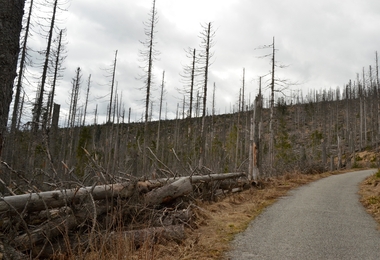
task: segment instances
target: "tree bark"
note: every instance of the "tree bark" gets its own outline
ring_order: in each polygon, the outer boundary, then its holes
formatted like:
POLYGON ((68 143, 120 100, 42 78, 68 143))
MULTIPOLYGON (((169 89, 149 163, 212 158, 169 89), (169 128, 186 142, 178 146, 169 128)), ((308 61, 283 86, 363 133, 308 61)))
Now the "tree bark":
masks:
POLYGON ((13 82, 16 76, 17 65, 19 50, 19 38, 22 27, 22 19, 24 12, 24 8, 25 0, 0 0, 0 78, 0 161, 1 159, 2 149, 8 120, 9 108, 12 98, 13 82))
POLYGON ((169 202, 177 198, 188 194, 193 191, 192 190, 192 186, 191 179, 188 177, 183 177, 172 183, 157 189, 153 190, 146 194, 145 198, 145 202, 149 205, 155 205, 169 202))

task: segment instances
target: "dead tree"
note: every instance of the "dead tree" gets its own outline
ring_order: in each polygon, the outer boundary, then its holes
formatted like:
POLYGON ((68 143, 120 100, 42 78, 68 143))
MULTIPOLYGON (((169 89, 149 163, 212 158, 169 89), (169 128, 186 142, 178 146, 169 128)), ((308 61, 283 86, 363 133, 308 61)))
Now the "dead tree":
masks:
POLYGON ((87 108, 88 104, 89 93, 90 89, 91 81, 91 74, 90 74, 87 82, 87 86, 86 97, 84 109, 83 121, 82 126, 84 126, 86 121, 87 108))
POLYGON ((33 132, 37 132, 37 131, 39 127, 40 118, 42 113, 43 99, 45 88, 45 84, 47 76, 50 58, 51 45, 53 36, 57 10, 58 0, 54 1, 52 17, 50 23, 50 27, 48 37, 47 45, 45 53, 45 58, 43 68, 42 76, 37 95, 37 99, 34 107, 33 116, 33 132))
POLYGON ((159 111, 158 126, 157 134, 156 149, 156 153, 158 152, 160 139, 160 133, 161 121, 162 105, 164 93, 165 75, 165 71, 163 71, 162 78, 161 90, 160 99, 159 111))
POLYGON ((200 62, 201 66, 200 68, 203 72, 203 95, 202 114, 202 118, 200 138, 199 164, 198 166, 200 170, 203 167, 206 147, 205 119, 206 117, 207 94, 208 82, 208 78, 209 68, 211 64, 211 59, 213 56, 211 49, 214 45, 214 41, 215 33, 212 26, 211 21, 206 25, 202 26, 203 30, 200 35, 202 41, 200 46, 202 50, 200 54, 200 62))
POLYGON ((196 65, 198 61, 198 57, 196 55, 196 49, 190 49, 190 48, 186 50, 187 57, 191 59, 191 65, 185 65, 183 68, 183 72, 181 75, 181 79, 184 84, 184 89, 179 90, 180 93, 189 96, 188 100, 188 105, 189 107, 187 115, 188 118, 192 118, 193 112, 194 94, 196 83, 197 70, 196 65))
POLYGON ((21 50, 21 55, 19 65, 19 70, 17 80, 16 91, 14 101, 12 118, 11 125, 11 133, 14 133, 17 128, 18 117, 20 109, 20 97, 22 89, 22 82, 26 65, 27 57, 27 44, 29 36, 30 27, 31 19, 33 8, 33 0, 30 1, 28 16, 25 29, 24 37, 21 50))
POLYGON ((146 170, 147 162, 146 150, 148 135, 148 129, 149 113, 151 93, 151 89, 153 81, 153 63, 156 59, 159 53, 155 48, 156 43, 155 40, 155 29, 158 22, 155 0, 153 0, 152 8, 149 14, 151 16, 146 24, 145 22, 145 34, 148 38, 146 40, 141 42, 143 44, 144 50, 140 51, 140 55, 144 63, 142 67, 144 74, 141 78, 144 82, 146 92, 145 103, 145 114, 144 121, 145 119, 144 132, 143 158, 143 163, 144 171, 146 170))
MULTIPOLYGON (((108 121, 106 122, 110 123, 111 121, 111 115, 113 98, 114 89, 115 75, 117 59, 117 56, 118 50, 115 51, 115 56, 113 66, 113 70, 111 83, 110 100, 108 114, 108 121)), ((113 119, 112 122, 113 124, 113 119)))
POLYGON ((56 50, 53 51, 53 55, 55 59, 53 63, 54 71, 53 80, 50 99, 49 100, 49 105, 47 109, 47 116, 46 125, 50 125, 51 118, 54 104, 55 88, 56 90, 57 81, 60 75, 58 74, 63 70, 62 65, 62 64, 66 56, 64 55, 65 51, 64 45, 62 41, 64 30, 60 30, 59 36, 57 38, 57 42, 58 44, 56 50))
POLYGON ((260 139, 261 117, 262 104, 261 85, 261 78, 260 76, 259 85, 259 92, 255 99, 254 104, 254 108, 253 115, 251 121, 250 137, 249 158, 249 171, 248 178, 253 181, 257 182, 260 175, 260 139))
POLYGON ((16 76, 17 65, 19 50, 19 39, 22 27, 22 19, 24 12, 24 8, 25 0, 0 0, 0 22, 1 26, 0 35, 0 161, 1 159, 1 155, 8 118, 9 108, 12 98, 13 82, 16 76))

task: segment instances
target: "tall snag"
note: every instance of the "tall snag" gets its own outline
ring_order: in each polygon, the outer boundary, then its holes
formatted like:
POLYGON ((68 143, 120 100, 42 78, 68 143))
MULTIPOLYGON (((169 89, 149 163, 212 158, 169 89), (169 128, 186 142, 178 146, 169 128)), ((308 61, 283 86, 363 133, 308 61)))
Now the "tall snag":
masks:
MULTIPOLYGON (((112 80, 111 83, 110 100, 108 114, 108 121, 106 122, 110 123, 111 121, 111 113, 113 105, 112 106, 113 98, 114 88, 115 78, 116 66, 117 60, 117 56, 118 50, 115 51, 115 56, 113 66, 112 80)), ((114 123, 114 120, 112 120, 112 123, 114 123)))
POLYGON ((213 40, 215 36, 211 21, 206 25, 202 26, 203 30, 200 35, 202 41, 200 47, 201 47, 200 60, 200 64, 201 64, 200 68, 203 72, 203 94, 202 115, 202 119, 200 137, 200 143, 199 160, 198 169, 202 169, 204 161, 206 146, 205 120, 206 114, 207 99, 208 77, 209 68, 211 64, 211 59, 213 56, 211 49, 214 45, 213 40))
POLYGON ((39 90, 37 94, 37 99, 34 107, 33 116, 33 132, 37 132, 38 129, 42 111, 43 101, 44 92, 45 86, 48 70, 50 58, 51 45, 53 36, 55 23, 58 0, 54 1, 52 17, 51 19, 47 45, 45 53, 45 58, 41 80, 41 82, 39 86, 39 90))
POLYGON ((143 165, 145 172, 147 164, 146 152, 148 135, 148 129, 149 113, 151 93, 152 82, 153 76, 153 63, 157 56, 158 56, 159 52, 154 49, 156 44, 155 39, 155 28, 158 22, 156 7, 156 2, 157 1, 153 0, 153 4, 150 13, 149 12, 150 17, 147 23, 144 23, 145 27, 145 34, 148 38, 146 40, 141 42, 143 44, 144 50, 140 50, 140 55, 144 64, 141 68, 143 69, 144 75, 140 76, 143 80, 145 85, 146 94, 145 101, 145 114, 144 118, 145 122, 144 131, 143 159, 143 165))
POLYGON ((26 64, 27 52, 27 43, 29 36, 30 25, 33 7, 33 0, 30 1, 28 16, 25 28, 25 32, 21 50, 21 55, 19 65, 19 70, 17 80, 16 90, 13 108, 13 111, 11 125, 11 133, 14 133, 17 128, 18 116, 20 109, 20 97, 22 89, 22 81, 26 64))
POLYGON ((8 118, 9 108, 12 98, 13 81, 16 76, 17 64, 17 59, 19 51, 19 39, 22 27, 22 19, 24 11, 25 0, 16 0, 12 1, 8 0, 0 0, 0 23, 2 26, 0 32, 0 161, 1 159, 1 155, 8 118))
POLYGON ((256 182, 260 174, 260 138, 261 114, 262 106, 261 83, 261 78, 260 76, 259 85, 259 92, 255 99, 254 104, 254 108, 253 115, 251 119, 250 139, 249 160, 249 165, 248 178, 256 182))

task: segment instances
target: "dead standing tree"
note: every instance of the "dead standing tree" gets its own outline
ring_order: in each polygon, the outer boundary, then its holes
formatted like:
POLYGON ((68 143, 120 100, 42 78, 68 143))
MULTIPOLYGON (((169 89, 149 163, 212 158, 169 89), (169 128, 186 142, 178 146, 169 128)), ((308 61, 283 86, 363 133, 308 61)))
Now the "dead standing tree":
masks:
POLYGON ((153 62, 156 60, 159 53, 155 48, 156 43, 155 40, 155 29, 158 22, 156 7, 156 2, 157 1, 153 0, 153 4, 150 13, 149 12, 150 17, 147 23, 144 23, 145 27, 145 34, 148 38, 146 40, 141 42, 145 50, 141 50, 139 54, 144 64, 141 68, 143 69, 144 75, 140 77, 144 82, 146 91, 145 106, 145 115, 144 122, 145 120, 144 133, 143 158, 144 173, 147 169, 147 158, 146 153, 148 134, 149 109, 150 105, 151 91, 153 75, 153 62))
POLYGON ((249 158, 249 171, 248 176, 249 180, 257 181, 260 175, 260 141, 261 117, 262 104, 261 85, 261 76, 259 82, 259 92, 255 99, 254 104, 254 108, 253 115, 251 121, 250 137, 249 158))
POLYGON ((206 25, 202 26, 203 30, 200 35, 201 41, 202 41, 200 47, 201 47, 200 60, 200 70, 204 71, 203 77, 204 75, 203 82, 203 94, 202 115, 202 119, 201 128, 200 139, 199 164, 197 168, 202 169, 204 162, 205 153, 206 147, 206 141, 205 122, 206 112, 207 98, 208 76, 209 68, 211 64, 211 59, 213 56, 211 49, 214 45, 215 32, 212 26, 211 21, 206 25))
POLYGON ((22 109, 20 109, 20 97, 22 89, 22 83, 25 69, 27 61, 27 44, 30 33, 30 27, 31 19, 33 8, 33 0, 31 0, 29 5, 29 9, 27 21, 26 23, 24 37, 21 50, 21 55, 19 65, 19 70, 17 80, 16 90, 13 108, 13 111, 11 125, 11 132, 12 134, 16 131, 17 127, 17 123, 19 120, 18 116, 20 113, 18 112, 22 109))
POLYGON ((180 74, 182 82, 185 84, 183 89, 179 89, 179 92, 184 95, 188 95, 188 105, 189 107, 187 115, 188 118, 192 118, 193 112, 194 94, 196 82, 195 80, 197 75, 199 74, 196 65, 198 62, 198 58, 196 54, 196 48, 192 49, 190 48, 184 51, 186 51, 186 56, 191 59, 191 65, 184 65, 183 68, 183 72, 184 73, 180 74))
POLYGON ((269 149, 268 153, 269 160, 268 165, 269 163, 269 174, 273 176, 276 165, 275 156, 275 136, 274 123, 275 117, 274 113, 275 101, 274 102, 275 96, 275 92, 283 94, 288 89, 290 85, 295 85, 298 83, 293 83, 286 79, 281 79, 277 78, 275 73, 277 68, 283 68, 287 67, 283 65, 278 65, 275 56, 277 50, 275 47, 275 37, 273 37, 272 44, 258 48, 261 49, 266 49, 271 48, 271 54, 265 55, 260 58, 265 58, 270 57, 271 61, 271 70, 267 75, 271 76, 269 81, 270 95, 270 107, 269 130, 269 149))
MULTIPOLYGON (((108 111, 108 123, 111 123, 111 114, 113 105, 112 104, 113 100, 114 86, 115 80, 115 76, 117 60, 117 56, 118 50, 115 51, 115 56, 112 71, 111 89, 110 94, 110 101, 108 111)), ((114 123, 113 121, 112 119, 112 123, 114 123)))
POLYGON ((16 76, 17 64, 17 60, 19 52, 19 39, 22 26, 22 19, 24 12, 24 8, 25 0, 0 0, 0 23, 2 27, 0 31, 0 161, 1 159, 1 155, 8 118, 9 108, 12 98, 13 81, 16 76))
POLYGON ((50 59, 50 55, 53 33, 54 33, 54 29, 56 17, 57 8, 58 4, 58 0, 55 0, 53 5, 53 9, 52 16, 50 23, 50 29, 49 29, 47 45, 45 53, 45 58, 44 62, 42 75, 41 79, 41 83, 39 85, 39 89, 37 94, 37 98, 33 111, 33 132, 36 133, 39 127, 39 124, 42 112, 43 100, 45 85, 46 82, 49 65, 50 59))

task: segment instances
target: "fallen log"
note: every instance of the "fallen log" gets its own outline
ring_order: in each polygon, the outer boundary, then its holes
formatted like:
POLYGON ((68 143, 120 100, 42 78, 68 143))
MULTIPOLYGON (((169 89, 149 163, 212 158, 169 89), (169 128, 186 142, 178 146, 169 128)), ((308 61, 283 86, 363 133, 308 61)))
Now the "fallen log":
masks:
MULTIPOLYGON (((121 183, 105 185, 101 185, 93 187, 86 187, 75 189, 69 189, 49 191, 37 193, 32 193, 13 196, 7 196, 0 199, 0 214, 8 212, 17 213, 14 211, 22 212, 25 208, 27 212, 31 212, 61 207, 73 203, 81 202, 90 192, 95 200, 99 200, 118 196, 126 198, 130 197, 136 189, 136 185, 130 182, 124 182, 126 183, 121 183)), ((165 185, 169 183, 177 182, 186 178, 192 183, 206 182, 241 177, 246 174, 242 172, 236 173, 228 173, 218 174, 200 175, 185 177, 164 179, 152 180, 138 183, 137 186, 142 190, 146 185, 148 191, 153 188, 165 185)), ((168 195, 174 198, 182 195, 172 195, 174 196, 168 195)), ((185 195, 189 186, 186 187, 184 195, 185 195)), ((148 195, 149 198, 152 195, 148 195)))
MULTIPOLYGON (((241 177, 245 176, 245 172, 238 172, 236 173, 227 173, 217 174, 203 175, 199 175, 189 176, 190 179, 192 183, 196 183, 221 180, 226 180, 228 179, 241 177)), ((162 178, 153 180, 139 181, 137 184, 137 188, 140 192, 145 193, 146 193, 156 188, 158 188, 171 183, 178 180, 184 177, 178 177, 174 178, 162 178)))
POLYGON ((25 194, 0 198, 0 214, 3 213, 15 211, 21 212, 26 208, 26 212, 31 212, 54 208, 62 207, 69 204, 79 202, 86 198, 91 193, 94 200, 99 200, 119 196, 125 198, 131 197, 135 189, 135 185, 129 182, 116 184, 102 185, 91 187, 86 187, 75 189, 58 190, 36 193, 25 194))
POLYGON ((224 180, 232 178, 236 178, 245 176, 245 173, 243 172, 238 172, 234 173, 227 173, 217 174, 203 175, 199 175, 191 176, 191 179, 192 183, 206 182, 211 181, 224 180))
POLYGON ((180 178, 176 181, 160 188, 155 189, 146 194, 145 199, 146 204, 149 205, 155 205, 169 202, 178 197, 186 195, 192 192, 192 185, 191 181, 189 177, 183 177, 181 178, 180 178))

